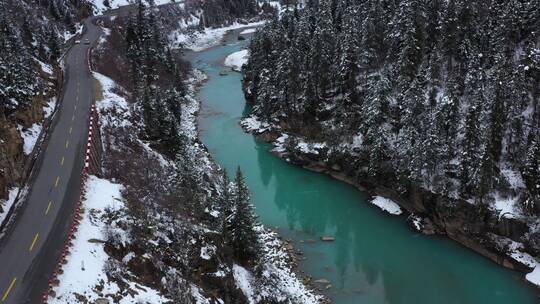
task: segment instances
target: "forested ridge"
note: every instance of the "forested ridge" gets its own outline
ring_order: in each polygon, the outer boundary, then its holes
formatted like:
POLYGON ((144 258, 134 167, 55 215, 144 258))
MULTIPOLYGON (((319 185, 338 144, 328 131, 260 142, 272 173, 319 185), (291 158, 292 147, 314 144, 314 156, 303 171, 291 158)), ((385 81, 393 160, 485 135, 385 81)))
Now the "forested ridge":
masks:
POLYGON ((27 108, 31 104, 33 96, 43 89, 38 82, 38 66, 31 58, 36 58, 45 62, 54 61, 61 55, 63 41, 61 37, 65 31, 75 33, 75 21, 81 17, 81 13, 88 10, 86 2, 76 0, 66 1, 52 0, 30 1, 19 1, 1 0, 0 5, 0 77, 0 115, 8 117, 17 110, 27 108))
POLYGON ((0 203, 0 213, 4 211, 1 205, 9 189, 21 184, 24 173, 23 168, 25 160, 24 141, 21 134, 35 124, 40 125, 44 117, 44 108, 50 100, 56 98, 61 79, 58 60, 62 54, 67 38, 74 36, 77 29, 76 22, 89 13, 89 7, 85 0, 0 0, 0 203))
POLYGON ((403 192, 415 187, 441 194, 450 201, 460 199, 484 206, 501 197, 513 197, 524 214, 537 215, 540 210, 540 113, 538 106, 540 95, 540 1, 382 0, 308 1, 306 9, 289 11, 269 24, 254 37, 250 47, 251 58, 245 68, 245 93, 254 106, 253 113, 260 119, 295 137, 286 143, 294 150, 297 138, 325 144, 326 148, 319 151, 326 164, 337 166, 355 179, 375 181, 403 192))

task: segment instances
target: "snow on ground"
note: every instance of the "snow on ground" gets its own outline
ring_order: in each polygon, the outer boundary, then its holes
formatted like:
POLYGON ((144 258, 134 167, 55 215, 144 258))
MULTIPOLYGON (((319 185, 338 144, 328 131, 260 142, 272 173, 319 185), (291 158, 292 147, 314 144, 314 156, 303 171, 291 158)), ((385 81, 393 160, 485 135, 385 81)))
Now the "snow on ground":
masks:
POLYGON ((301 303, 308 304, 321 302, 322 297, 315 294, 304 285, 301 280, 291 268, 289 261, 289 253, 287 252, 283 243, 279 238, 277 233, 267 230, 262 225, 255 228, 259 235, 259 241, 262 245, 262 251, 264 253, 261 259, 262 265, 262 275, 265 282, 262 284, 255 284, 261 292, 257 296, 266 296, 271 294, 279 301, 285 303, 301 303))
POLYGON ((536 265, 533 271, 527 274, 526 275, 526 280, 539 287, 540 287, 540 263, 536 262, 536 265))
POLYGON ((209 246, 205 246, 201 247, 200 257, 204 259, 205 260, 210 260, 216 251, 216 247, 211 245, 207 245, 209 246))
POLYGON ((24 153, 27 155, 31 154, 39 136, 42 130, 42 125, 40 124, 34 123, 31 127, 25 130, 24 130, 22 126, 18 126, 19 131, 24 142, 23 149, 24 153))
POLYGON ((422 217, 415 214, 411 214, 410 217, 410 219, 414 227, 417 231, 421 232, 423 228, 422 217))
POLYGON ((241 33, 240 31, 240 35, 245 35, 255 33, 257 30, 257 28, 250 28, 245 30, 244 29, 241 33))
POLYGON ((271 151, 277 152, 279 153, 286 152, 286 149, 284 145, 289 136, 289 135, 284 133, 279 137, 277 138, 274 144, 275 148, 271 151))
POLYGON ((86 198, 83 203, 84 213, 66 265, 62 268, 65 272, 58 277, 60 284, 55 289, 56 297, 50 297, 49 303, 80 303, 77 294, 86 296, 89 302, 93 303, 99 298, 106 298, 112 303, 165 303, 169 302, 154 289, 131 282, 127 282, 131 289, 136 290, 137 294, 129 293, 122 296, 118 302, 113 298, 120 290, 116 282, 109 282, 104 272, 104 267, 108 258, 101 242, 89 242, 90 239, 101 240, 105 239, 104 231, 105 225, 101 218, 107 210, 118 210, 123 208, 121 192, 122 186, 94 176, 89 176, 86 187, 86 198), (99 295, 95 292, 96 286, 103 287, 99 295))
POLYGON ((256 22, 245 24, 236 23, 231 26, 213 29, 209 28, 205 29, 204 32, 184 33, 184 29, 179 29, 173 32, 169 35, 169 39, 173 46, 182 46, 187 49, 197 52, 204 50, 217 45, 221 42, 226 33, 231 30, 262 25, 266 22, 261 20, 260 22, 256 22))
POLYGON ((506 218, 515 218, 520 216, 521 212, 518 208, 517 200, 518 202, 518 197, 503 197, 495 194, 495 200, 493 206, 494 209, 499 212, 499 217, 506 218))
POLYGON ((253 278, 249 271, 242 267, 238 265, 234 264, 233 267, 233 276, 235 280, 237 287, 241 290, 248 300, 249 303, 254 303, 253 294, 254 293, 252 285, 253 278))
POLYGON ((197 100, 195 92, 197 91, 195 87, 207 78, 206 74, 199 70, 194 69, 190 77, 187 81, 188 87, 188 91, 192 93, 187 96, 187 102, 182 105, 182 133, 192 139, 195 139, 198 135, 197 116, 200 106, 199 101, 197 100))
POLYGON ((526 188, 523 180, 520 173, 516 171, 511 169, 506 168, 501 170, 501 174, 505 177, 506 181, 509 183, 511 188, 514 189, 521 189, 526 188))
POLYGON ((97 102, 96 105, 97 109, 101 112, 106 111, 114 111, 116 115, 100 115, 100 125, 103 129, 106 126, 112 125, 118 127, 131 125, 129 118, 131 115, 128 104, 125 98, 118 95, 115 91, 118 90, 123 91, 113 80, 103 75, 93 71, 94 78, 98 80, 102 87, 103 100, 97 102))
POLYGON ((402 211, 399 205, 393 201, 389 199, 379 196, 375 196, 371 202, 373 204, 377 206, 382 210, 394 215, 399 215, 403 212, 402 211))
MULTIPOLYGON (((109 0, 110 6, 111 7, 106 7, 103 2, 105 1, 101 0, 91 0, 89 1, 95 8, 95 13, 97 14, 101 14, 109 9, 115 9, 124 6, 132 4, 136 4, 138 2, 135 0, 109 0)), ((175 1, 170 0, 154 0, 155 5, 159 5, 166 4, 174 2, 175 1)), ((146 4, 148 4, 148 0, 142 1, 146 4)))
POLYGON ((1 202, 0 203, 0 225, 4 221, 7 214, 7 213, 15 201, 15 199, 19 191, 19 187, 14 187, 10 189, 8 193, 8 197, 5 201, 1 202))
POLYGON ((69 31, 65 31, 63 35, 64 41, 65 42, 66 42, 70 39, 79 34, 82 34, 83 28, 83 26, 79 23, 78 22, 75 26, 76 28, 75 33, 70 33, 69 31))
POLYGON ((498 245, 500 250, 506 252, 508 256, 516 261, 533 269, 534 270, 526 275, 526 280, 540 287, 540 263, 533 257, 527 253, 523 252, 524 246, 522 243, 516 242, 510 239, 499 236, 491 235, 494 239, 498 245))
POLYGON ((230 67, 235 71, 241 72, 242 67, 245 63, 246 64, 249 58, 250 54, 249 55, 249 50, 243 50, 231 54, 226 57, 224 63, 225 66, 230 67))
POLYGON ((261 133, 265 132, 270 126, 268 123, 260 121, 256 116, 252 116, 242 119, 240 123, 244 129, 248 132, 252 132, 261 133))
POLYGON ((52 114, 56 106, 56 97, 54 97, 49 100, 49 101, 43 108, 44 114, 44 118, 49 118, 52 114))
POLYGON ((40 66, 43 72, 49 75, 53 75, 53 71, 52 66, 43 62, 39 60, 35 59, 36 61, 40 66))
POLYGON ((351 148, 362 148, 363 144, 363 135, 360 133, 359 133, 353 137, 352 141, 351 148))
POLYGON ((307 154, 313 154, 317 155, 319 154, 319 150, 322 149, 326 147, 326 143, 308 143, 303 141, 299 141, 296 147, 300 152, 307 154))

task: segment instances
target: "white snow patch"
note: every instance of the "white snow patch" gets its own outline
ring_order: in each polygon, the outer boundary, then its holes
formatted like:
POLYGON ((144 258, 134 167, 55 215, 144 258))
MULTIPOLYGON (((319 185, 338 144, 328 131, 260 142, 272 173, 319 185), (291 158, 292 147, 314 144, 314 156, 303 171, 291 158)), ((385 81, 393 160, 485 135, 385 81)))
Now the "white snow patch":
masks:
POLYGON ((200 290, 197 286, 193 285, 191 287, 191 293, 194 299, 195 299, 195 303, 200 304, 209 304, 211 303, 209 299, 208 299, 202 295, 200 290))
POLYGON ((259 241, 262 245, 262 252, 264 252, 262 268, 262 273, 264 284, 260 284, 255 285, 261 292, 256 296, 261 297, 271 295, 279 301, 287 304, 289 299, 295 299, 295 303, 315 304, 321 302, 322 297, 315 294, 304 285, 299 277, 291 269, 290 264, 288 264, 289 254, 286 250, 284 245, 276 233, 265 229, 262 225, 254 228, 259 234, 259 241))
POLYGON ((363 143, 363 137, 361 133, 360 133, 353 137, 352 142, 351 148, 361 148, 363 143))
POLYGON ((101 112, 105 112, 110 111, 115 112, 115 115, 99 115, 101 129, 107 126, 112 126, 119 127, 131 125, 130 119, 131 115, 128 104, 125 98, 117 94, 116 91, 124 91, 113 80, 99 73, 93 72, 94 78, 98 80, 102 87, 103 100, 96 102, 97 109, 101 112))
POLYGON ((250 55, 248 50, 243 50, 231 54, 225 58, 224 65, 231 68, 236 71, 241 71, 243 65, 247 63, 250 55))
POLYGON ((298 143, 296 148, 301 152, 307 154, 313 154, 317 155, 319 154, 319 150, 324 148, 326 147, 326 143, 308 143, 300 140, 298 143))
POLYGON ((280 153, 282 153, 286 151, 285 147, 285 143, 286 141, 289 137, 289 135, 285 133, 283 133, 282 135, 275 140, 274 144, 275 148, 272 151, 280 153))
POLYGON ((205 260, 210 260, 212 255, 213 255, 216 249, 214 246, 203 246, 205 247, 201 247, 200 257, 205 260))
POLYGON ((270 126, 268 123, 260 121, 256 116, 251 116, 241 120, 241 126, 248 132, 254 132, 261 133, 267 130, 270 126))
POLYGON ((244 268, 238 265, 234 264, 233 267, 233 276, 235 280, 237 286, 244 294, 248 300, 249 303, 255 303, 253 297, 254 293, 253 289, 252 284, 253 279, 250 273, 244 268))
POLYGON ((50 75, 53 75, 53 71, 52 66, 41 61, 36 59, 36 60, 40 66, 43 72, 50 75))
POLYGON ((540 287, 540 263, 537 262, 535 267, 533 271, 527 274, 526 275, 526 280, 534 284, 535 285, 540 287))
POLYGON ((65 31, 63 35, 64 41, 65 42, 66 42, 75 36, 79 34, 82 34, 83 28, 83 26, 79 23, 78 22, 75 26, 76 28, 75 33, 72 33, 68 31, 65 31))
POLYGON ((506 168, 501 170, 501 174, 505 177, 506 181, 510 184, 511 189, 516 189, 525 188, 525 184, 519 172, 511 169, 506 168))
MULTIPOLYGON (((90 303, 94 303, 98 298, 105 297, 111 302, 118 303, 112 297, 121 290, 115 282, 109 282, 103 268, 108 258, 101 243, 88 242, 89 239, 105 239, 104 230, 105 224, 100 217, 105 213, 107 208, 117 210, 123 207, 121 192, 122 185, 114 184, 107 180, 98 178, 94 176, 90 176, 87 181, 86 190, 86 198, 83 203, 85 212, 73 243, 67 264, 63 266, 64 273, 59 276, 60 285, 55 288, 56 296, 49 298, 49 303, 79 303, 75 294, 85 295, 90 303), (102 296, 92 292, 96 286, 100 285, 103 280, 102 296)), ((141 287, 139 283, 127 282, 131 289, 137 290, 137 294, 129 294, 121 298, 119 302, 123 304, 132 303, 167 303, 169 300, 160 295, 158 291, 148 287, 141 287)))
POLYGON ((34 123, 31 127, 25 130, 22 126, 18 126, 19 131, 24 142, 23 149, 24 153, 27 155, 31 154, 39 136, 42 130, 42 125, 40 124, 34 123))
POLYGON ((493 207, 499 212, 499 217, 510 218, 514 218, 518 217, 522 214, 519 210, 517 205, 518 197, 502 197, 498 195, 495 195, 495 199, 493 207))
POLYGON ((49 118, 52 114, 56 106, 56 97, 52 97, 43 108, 45 118, 49 118))
POLYGON ((393 201, 389 199, 379 196, 375 196, 371 203, 377 206, 384 211, 385 211, 393 215, 399 215, 403 212, 402 211, 399 205, 393 201))
POLYGON ((250 28, 245 30, 244 29, 241 33, 240 31, 240 35, 245 35, 255 33, 257 30, 257 28, 250 28))
POLYGON ((524 247, 522 243, 516 242, 510 239, 499 236, 492 235, 498 245, 500 250, 506 251, 507 255, 518 262, 531 268, 534 270, 526 275, 526 280, 540 287, 540 263, 533 257, 527 253, 523 252, 524 247))
POLYGON ((422 218, 420 216, 412 214, 411 216, 411 220, 413 225, 416 230, 421 232, 423 228, 422 218))

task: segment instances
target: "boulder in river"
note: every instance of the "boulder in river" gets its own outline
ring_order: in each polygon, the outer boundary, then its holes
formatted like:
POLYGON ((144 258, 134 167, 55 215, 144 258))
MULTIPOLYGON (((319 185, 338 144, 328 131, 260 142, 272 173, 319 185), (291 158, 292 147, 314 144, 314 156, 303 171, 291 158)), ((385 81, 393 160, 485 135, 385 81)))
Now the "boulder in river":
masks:
POLYGON ((327 285, 331 283, 329 280, 325 279, 317 279, 319 280, 315 280, 314 283, 325 285, 327 285))
POLYGON ((321 236, 321 241, 332 242, 330 241, 335 241, 335 238, 331 236, 321 236))

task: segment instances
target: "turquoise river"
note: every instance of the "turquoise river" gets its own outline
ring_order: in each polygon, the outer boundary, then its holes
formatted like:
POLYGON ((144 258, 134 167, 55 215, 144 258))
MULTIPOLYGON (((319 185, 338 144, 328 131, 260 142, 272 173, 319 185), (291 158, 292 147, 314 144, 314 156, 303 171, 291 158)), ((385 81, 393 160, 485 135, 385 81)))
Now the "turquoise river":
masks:
POLYGON ((443 237, 425 236, 411 230, 402 216, 389 216, 367 202, 368 197, 356 188, 321 174, 314 173, 288 163, 270 154, 271 146, 255 139, 252 135, 244 133, 238 123, 241 118, 249 113, 241 87, 241 74, 232 72, 225 76, 220 76, 219 72, 225 69, 222 65, 225 56, 246 47, 246 42, 229 38, 228 43, 199 53, 193 53, 189 56, 193 66, 202 70, 210 77, 201 89, 199 96, 202 102, 200 121, 201 138, 216 161, 232 174, 239 165, 244 171, 260 221, 269 227, 277 227, 281 236, 292 240, 295 247, 304 253, 305 260, 300 262, 300 270, 316 279, 324 278, 331 281, 332 287, 324 292, 336 303, 372 304, 379 303, 433 304, 466 303, 538 303, 536 291, 522 281, 517 273, 504 269, 485 258, 443 237), (304 242, 310 239, 317 240, 324 235, 336 236, 336 242, 304 242))

